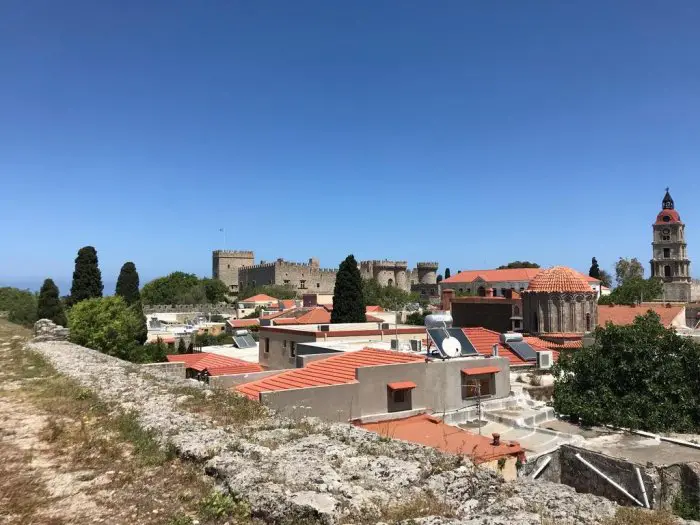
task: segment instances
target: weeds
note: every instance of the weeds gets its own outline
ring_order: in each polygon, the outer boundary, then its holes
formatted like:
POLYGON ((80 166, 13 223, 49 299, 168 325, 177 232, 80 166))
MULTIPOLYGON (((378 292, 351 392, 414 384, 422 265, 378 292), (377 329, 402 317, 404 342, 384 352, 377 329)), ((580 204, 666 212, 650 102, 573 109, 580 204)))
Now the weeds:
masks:
POLYGON ((672 507, 675 515, 687 520, 700 520, 700 505, 698 505, 698 501, 684 496, 682 492, 674 498, 672 507))
POLYGON ((194 413, 202 413, 208 415, 219 423, 224 425, 241 426, 267 416, 267 411, 263 405, 246 397, 221 389, 208 390, 189 387, 179 387, 172 392, 177 395, 186 395, 190 397, 180 405, 185 409, 194 413))
POLYGON ((605 525, 674 525, 676 521, 672 514, 664 511, 657 510, 653 511, 649 511, 641 509, 628 507, 619 507, 615 515, 604 522, 605 525))
POLYGON ((373 509, 365 507, 345 517, 341 522, 348 524, 368 525, 382 522, 394 524, 429 516, 439 516, 447 518, 455 517, 455 510, 446 502, 430 491, 424 491, 404 500, 382 503, 378 501, 373 509))
POLYGON ((212 490, 209 494, 202 499, 199 504, 199 515, 205 520, 213 520, 223 518, 232 518, 236 522, 247 522, 250 518, 251 514, 249 505, 245 502, 233 496, 214 490, 212 490))

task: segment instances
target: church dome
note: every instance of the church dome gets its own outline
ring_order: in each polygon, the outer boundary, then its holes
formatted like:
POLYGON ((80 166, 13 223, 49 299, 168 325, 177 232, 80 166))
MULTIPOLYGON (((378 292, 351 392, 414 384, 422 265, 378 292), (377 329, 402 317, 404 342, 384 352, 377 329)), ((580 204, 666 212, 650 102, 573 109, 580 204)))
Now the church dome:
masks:
POLYGON ((679 213, 674 209, 663 209, 657 216, 655 224, 660 225, 658 224, 680 223, 681 219, 679 213))
POLYGON ((568 267, 560 266, 556 266, 539 272, 530 282, 526 292, 588 292, 592 293, 593 290, 586 280, 577 272, 568 267))

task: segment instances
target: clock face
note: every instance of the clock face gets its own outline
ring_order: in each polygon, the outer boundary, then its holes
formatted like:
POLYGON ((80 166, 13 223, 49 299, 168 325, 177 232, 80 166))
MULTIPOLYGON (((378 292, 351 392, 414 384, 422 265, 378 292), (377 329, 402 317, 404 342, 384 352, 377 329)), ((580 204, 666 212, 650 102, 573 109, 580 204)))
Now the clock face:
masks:
POLYGON ((670 233, 670 229, 666 228, 662 230, 663 234, 665 235, 669 235, 670 233))

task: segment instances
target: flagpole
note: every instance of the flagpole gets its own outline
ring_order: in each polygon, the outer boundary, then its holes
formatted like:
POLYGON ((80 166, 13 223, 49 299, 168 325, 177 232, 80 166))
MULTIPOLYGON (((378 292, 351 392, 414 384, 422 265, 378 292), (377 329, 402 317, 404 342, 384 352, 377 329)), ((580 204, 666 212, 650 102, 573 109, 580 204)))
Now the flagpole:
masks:
POLYGON ((226 233, 225 228, 220 228, 219 231, 223 233, 224 237, 224 249, 226 249, 227 245, 227 237, 226 233))

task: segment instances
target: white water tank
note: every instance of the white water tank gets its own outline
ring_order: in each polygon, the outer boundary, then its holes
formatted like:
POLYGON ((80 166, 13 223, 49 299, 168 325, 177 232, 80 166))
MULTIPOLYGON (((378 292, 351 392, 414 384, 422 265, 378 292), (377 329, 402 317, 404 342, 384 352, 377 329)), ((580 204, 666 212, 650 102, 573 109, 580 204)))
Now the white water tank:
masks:
POLYGON ((440 312, 438 313, 430 314, 425 317, 424 323, 426 328, 440 328, 445 327, 449 328, 452 327, 453 319, 450 312, 440 312))

